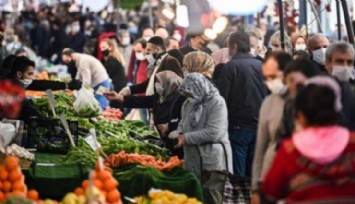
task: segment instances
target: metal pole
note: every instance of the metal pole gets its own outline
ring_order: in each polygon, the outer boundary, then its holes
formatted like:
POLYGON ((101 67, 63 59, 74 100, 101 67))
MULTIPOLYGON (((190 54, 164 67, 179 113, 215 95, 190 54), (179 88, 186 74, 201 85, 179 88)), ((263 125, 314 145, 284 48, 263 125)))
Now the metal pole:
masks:
POLYGON ((340 8, 340 0, 336 0, 336 4, 337 18, 337 24, 338 36, 338 40, 341 41, 342 37, 341 27, 342 27, 341 23, 340 8))
POLYGON ((150 28, 154 29, 153 14, 151 2, 152 1, 148 0, 149 8, 148 6, 149 10, 149 22, 150 28))
POLYGON ((320 19, 318 13, 317 15, 317 11, 315 7, 314 6, 313 2, 310 1, 312 0, 308 0, 309 3, 311 7, 313 13, 316 19, 318 24, 318 28, 320 33, 323 33, 320 19))
POLYGON ((306 34, 308 38, 308 31, 309 33, 308 28, 308 12, 307 1, 299 0, 302 1, 303 1, 304 18, 305 26, 306 30, 306 34))
POLYGON ((347 28, 348 38, 350 43, 355 46, 354 39, 354 33, 351 20, 350 19, 349 11, 346 0, 341 0, 344 16, 346 27, 347 28))
POLYGON ((285 36, 284 29, 285 31, 284 26, 284 13, 283 4, 283 0, 278 0, 279 10, 279 20, 280 26, 281 42, 281 46, 284 51, 285 49, 285 36))

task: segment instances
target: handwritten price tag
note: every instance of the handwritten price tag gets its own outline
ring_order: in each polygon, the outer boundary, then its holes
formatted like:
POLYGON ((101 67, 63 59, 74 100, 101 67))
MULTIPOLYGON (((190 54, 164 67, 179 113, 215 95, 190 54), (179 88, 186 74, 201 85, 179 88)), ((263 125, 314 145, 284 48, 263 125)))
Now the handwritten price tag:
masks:
POLYGON ((87 137, 86 136, 85 140, 94 151, 99 150, 97 149, 101 148, 101 145, 95 140, 94 136, 91 135, 87 137))

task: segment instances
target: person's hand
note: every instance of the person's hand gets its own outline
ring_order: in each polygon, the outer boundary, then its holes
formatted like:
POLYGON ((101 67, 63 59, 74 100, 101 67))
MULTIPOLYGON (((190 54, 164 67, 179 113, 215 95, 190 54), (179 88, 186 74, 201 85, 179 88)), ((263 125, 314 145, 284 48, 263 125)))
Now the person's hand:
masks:
POLYGON ((76 79, 73 80, 68 83, 68 89, 73 90, 79 90, 82 86, 82 82, 78 80, 74 80, 76 79))
POLYGON ((161 136, 166 137, 167 135, 168 129, 169 131, 168 124, 160 124, 156 126, 158 127, 157 128, 161 134, 161 136))
POLYGON ((261 202, 259 193, 255 192, 253 194, 252 192, 251 203, 252 204, 260 204, 261 202))
POLYGON ((118 92, 111 91, 113 92, 108 92, 104 93, 104 95, 107 99, 111 101, 114 100, 121 102, 124 102, 124 96, 120 94, 116 93, 118 92))
POLYGON ((176 149, 181 148, 185 143, 185 135, 184 134, 180 134, 177 139, 178 139, 178 144, 173 147, 176 149))
POLYGON ((126 96, 131 94, 130 88, 128 87, 126 87, 122 89, 119 93, 121 95, 126 96))

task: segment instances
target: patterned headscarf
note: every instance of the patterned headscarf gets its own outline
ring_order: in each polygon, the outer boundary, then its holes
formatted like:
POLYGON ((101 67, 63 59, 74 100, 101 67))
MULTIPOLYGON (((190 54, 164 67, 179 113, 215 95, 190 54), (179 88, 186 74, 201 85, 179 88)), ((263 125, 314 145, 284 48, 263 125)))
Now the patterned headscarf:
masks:
POLYGON ((201 51, 195 51, 187 54, 184 58, 183 65, 183 69, 191 73, 194 72, 202 73, 207 72, 213 75, 215 65, 212 57, 206 53, 201 51))
POLYGON ((215 86, 203 75, 199 73, 189 73, 184 79, 184 80, 179 89, 180 93, 185 96, 189 98, 188 101, 189 103, 193 103, 193 108, 191 112, 189 114, 191 127, 196 127, 201 117, 205 104, 212 98, 219 95, 219 92, 215 86))
POLYGON ((182 82, 182 78, 178 76, 175 72, 169 71, 162 71, 164 72, 160 72, 155 75, 156 79, 155 84, 155 88, 158 95, 159 93, 160 99, 160 103, 163 103, 168 96, 176 91, 181 84, 182 82))

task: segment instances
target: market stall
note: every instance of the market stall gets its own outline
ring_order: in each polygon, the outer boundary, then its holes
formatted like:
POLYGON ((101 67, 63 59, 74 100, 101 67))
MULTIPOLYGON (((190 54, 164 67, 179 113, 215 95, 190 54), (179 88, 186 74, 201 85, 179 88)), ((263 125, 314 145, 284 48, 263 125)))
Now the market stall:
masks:
POLYGON ((25 124, 26 134, 21 136, 20 141, 17 137, 18 145, 23 146, 30 150, 22 149, 23 153, 14 151, 10 153, 5 150, 2 155, 10 154, 27 160, 28 164, 21 169, 27 189, 35 189, 41 199, 62 200, 62 203, 82 203, 78 200, 91 199, 87 194, 88 182, 100 191, 97 199, 106 199, 105 203, 121 203, 115 201, 118 196, 123 203, 131 203, 133 198, 138 203, 149 203, 148 200, 165 199, 163 203, 198 203, 203 200, 202 189, 199 180, 189 171, 182 168, 183 162, 176 157, 171 157, 168 150, 158 146, 159 136, 157 132, 149 130, 142 121, 127 121, 122 119, 122 113, 117 109, 109 108, 101 112, 94 103, 77 103, 81 100, 79 90, 78 93, 67 93, 63 91, 54 93, 47 92, 40 96, 33 97, 33 105, 45 117, 41 118, 33 118, 25 124), (98 173, 104 169, 108 169, 109 175, 102 179, 98 173), (106 178, 113 178, 106 184, 106 178), (91 179, 92 169, 95 175, 91 179), (116 191, 111 193, 113 185, 116 191), (103 158, 100 166, 100 158, 103 158), (162 189, 157 191, 151 189, 162 189))

